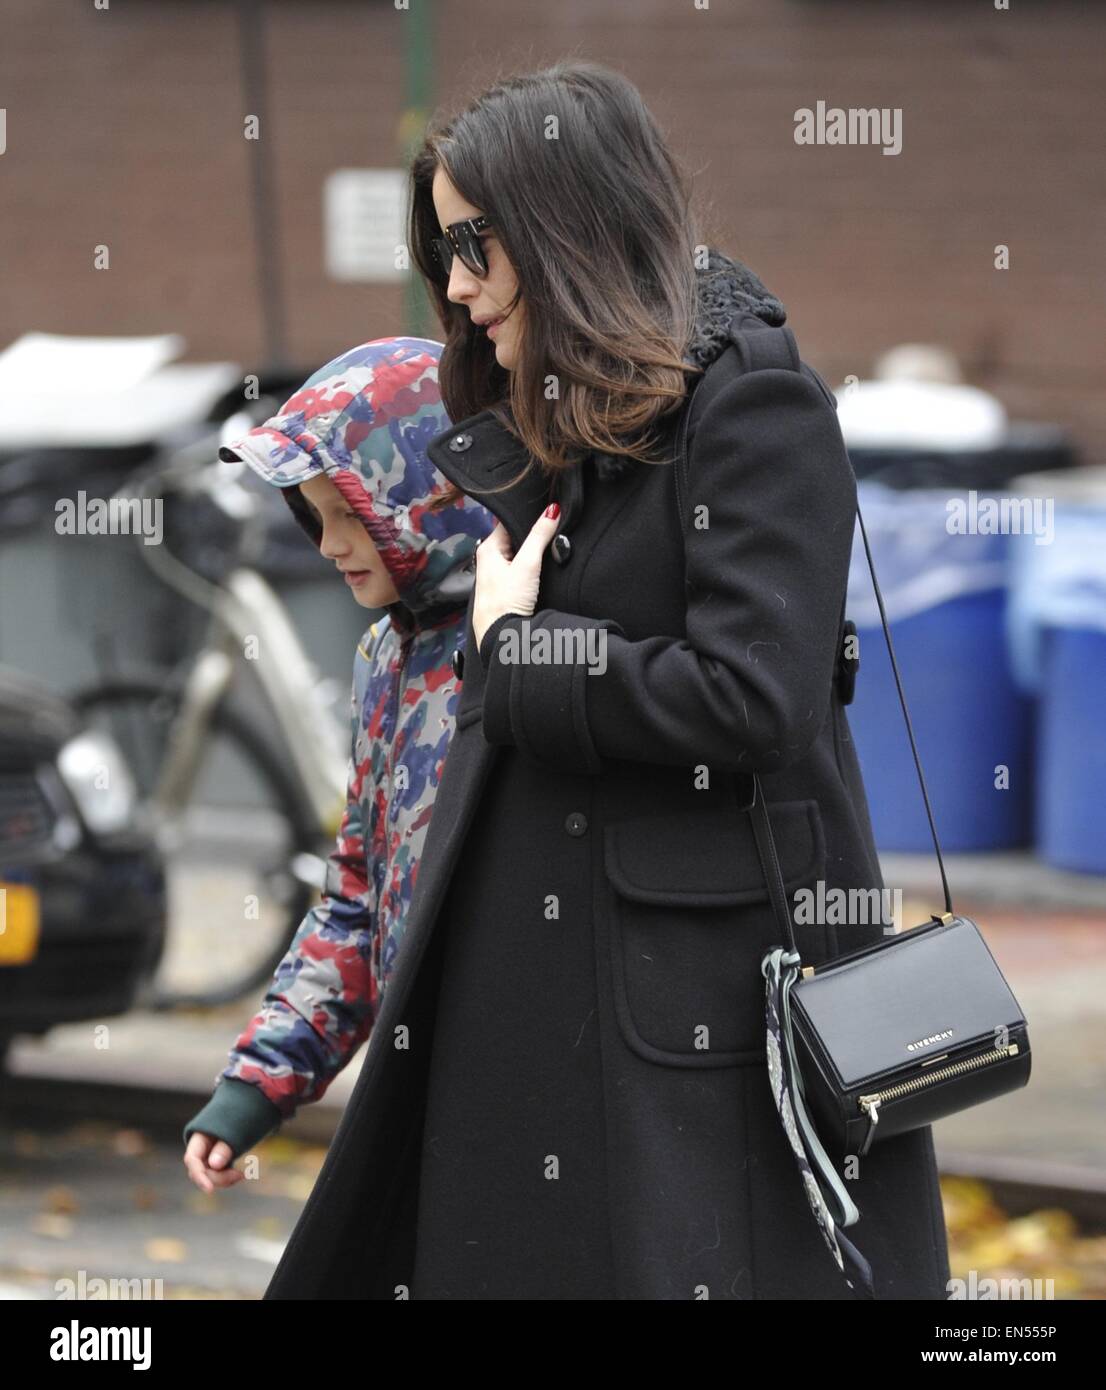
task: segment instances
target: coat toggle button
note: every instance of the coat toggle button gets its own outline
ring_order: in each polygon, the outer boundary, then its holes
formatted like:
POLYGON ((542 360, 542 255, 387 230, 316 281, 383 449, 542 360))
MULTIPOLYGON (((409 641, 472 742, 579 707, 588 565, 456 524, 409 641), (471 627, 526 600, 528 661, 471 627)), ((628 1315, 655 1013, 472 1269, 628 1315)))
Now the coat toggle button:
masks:
POLYGON ((567 534, 558 533, 551 542, 551 550, 554 560, 562 566, 570 561, 572 550, 571 542, 567 534))
POLYGON ((464 664, 464 651, 459 647, 454 649, 451 661, 452 667, 455 677, 459 680, 463 680, 464 664))

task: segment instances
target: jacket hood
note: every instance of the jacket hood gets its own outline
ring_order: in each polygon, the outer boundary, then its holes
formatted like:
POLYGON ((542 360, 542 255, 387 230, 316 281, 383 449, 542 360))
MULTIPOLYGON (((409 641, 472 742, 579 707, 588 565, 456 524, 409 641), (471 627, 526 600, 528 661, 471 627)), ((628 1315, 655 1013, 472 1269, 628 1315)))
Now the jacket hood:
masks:
MULTIPOLYGON (((697 307, 692 334, 683 358, 686 362, 705 371, 731 344, 730 325, 737 314, 750 311, 772 326, 780 326, 786 322, 786 311, 781 301, 768 290, 756 274, 742 263, 709 246, 707 266, 697 268, 697 307)), ((634 469, 636 464, 623 456, 597 452, 592 455, 597 474, 604 479, 616 478, 634 469)))
POLYGON ((350 349, 315 372, 272 418, 218 450, 223 461, 243 460, 263 479, 281 490, 297 521, 318 547, 322 532, 298 491, 298 484, 325 472, 364 524, 395 584, 400 601, 386 606, 398 631, 405 633, 441 622, 465 608, 474 580, 474 556, 477 543, 494 528, 497 518, 482 505, 466 496, 442 511, 432 512, 429 504, 444 492, 449 482, 427 458, 426 443, 451 426, 438 387, 438 364, 444 347, 436 341, 411 336, 376 339, 350 349))

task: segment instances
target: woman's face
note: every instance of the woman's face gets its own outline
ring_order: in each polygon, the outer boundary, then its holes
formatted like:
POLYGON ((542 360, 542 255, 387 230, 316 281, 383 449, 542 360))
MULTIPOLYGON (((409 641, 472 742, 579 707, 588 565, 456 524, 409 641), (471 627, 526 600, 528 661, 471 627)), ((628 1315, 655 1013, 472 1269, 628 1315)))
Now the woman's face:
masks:
POLYGON ((356 603, 367 608, 379 608, 400 600, 393 581, 363 523, 330 479, 320 474, 299 485, 299 492, 323 530, 319 549, 325 558, 332 559, 344 576, 356 603))
MULTIPOLYGON (((505 314, 519 284, 501 241, 490 229, 480 237, 489 268, 489 274, 482 279, 474 275, 459 256, 453 255, 446 297, 453 303, 462 305, 473 319, 493 319, 505 314)), ((468 203, 458 192, 440 165, 432 182, 432 196, 441 231, 453 223, 483 215, 483 211, 468 203)), ((524 306, 522 300, 488 336, 494 344, 497 361, 506 370, 511 371, 515 367, 521 342, 521 327, 524 306)))

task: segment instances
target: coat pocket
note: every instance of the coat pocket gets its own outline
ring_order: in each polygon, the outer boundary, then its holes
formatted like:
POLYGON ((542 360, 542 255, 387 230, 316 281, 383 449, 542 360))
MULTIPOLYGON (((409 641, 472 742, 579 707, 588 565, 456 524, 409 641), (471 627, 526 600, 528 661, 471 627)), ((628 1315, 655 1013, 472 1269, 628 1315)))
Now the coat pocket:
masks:
MULTIPOLYGON (((605 826, 604 858, 614 1001, 620 1030, 628 1046, 641 1057, 659 1064, 707 1068, 765 1063, 764 981, 759 965, 772 946, 786 945, 772 911, 749 816, 740 810, 628 819, 605 826)), ((817 882, 825 871, 825 841, 818 802, 803 800, 769 804, 773 833, 788 894, 817 882)), ((803 924, 792 927, 805 965, 827 957, 825 926, 803 924)))

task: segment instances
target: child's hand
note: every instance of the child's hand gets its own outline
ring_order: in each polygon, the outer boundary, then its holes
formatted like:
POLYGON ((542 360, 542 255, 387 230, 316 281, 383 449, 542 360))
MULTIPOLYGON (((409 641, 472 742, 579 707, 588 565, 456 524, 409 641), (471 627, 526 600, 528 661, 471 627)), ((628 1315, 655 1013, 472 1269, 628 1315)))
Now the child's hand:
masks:
POLYGON ((516 555, 512 559, 508 532, 501 521, 476 549, 477 562, 473 619, 473 632, 478 647, 488 629, 497 618, 508 612, 530 615, 535 609, 540 581, 543 553, 557 530, 560 512, 559 505, 553 502, 538 518, 516 555))
POLYGON ((233 1160, 233 1152, 227 1143, 213 1136, 194 1131, 190 1137, 183 1160, 190 1179, 203 1191, 210 1193, 217 1187, 228 1187, 242 1180, 246 1174, 229 1167, 233 1160))

